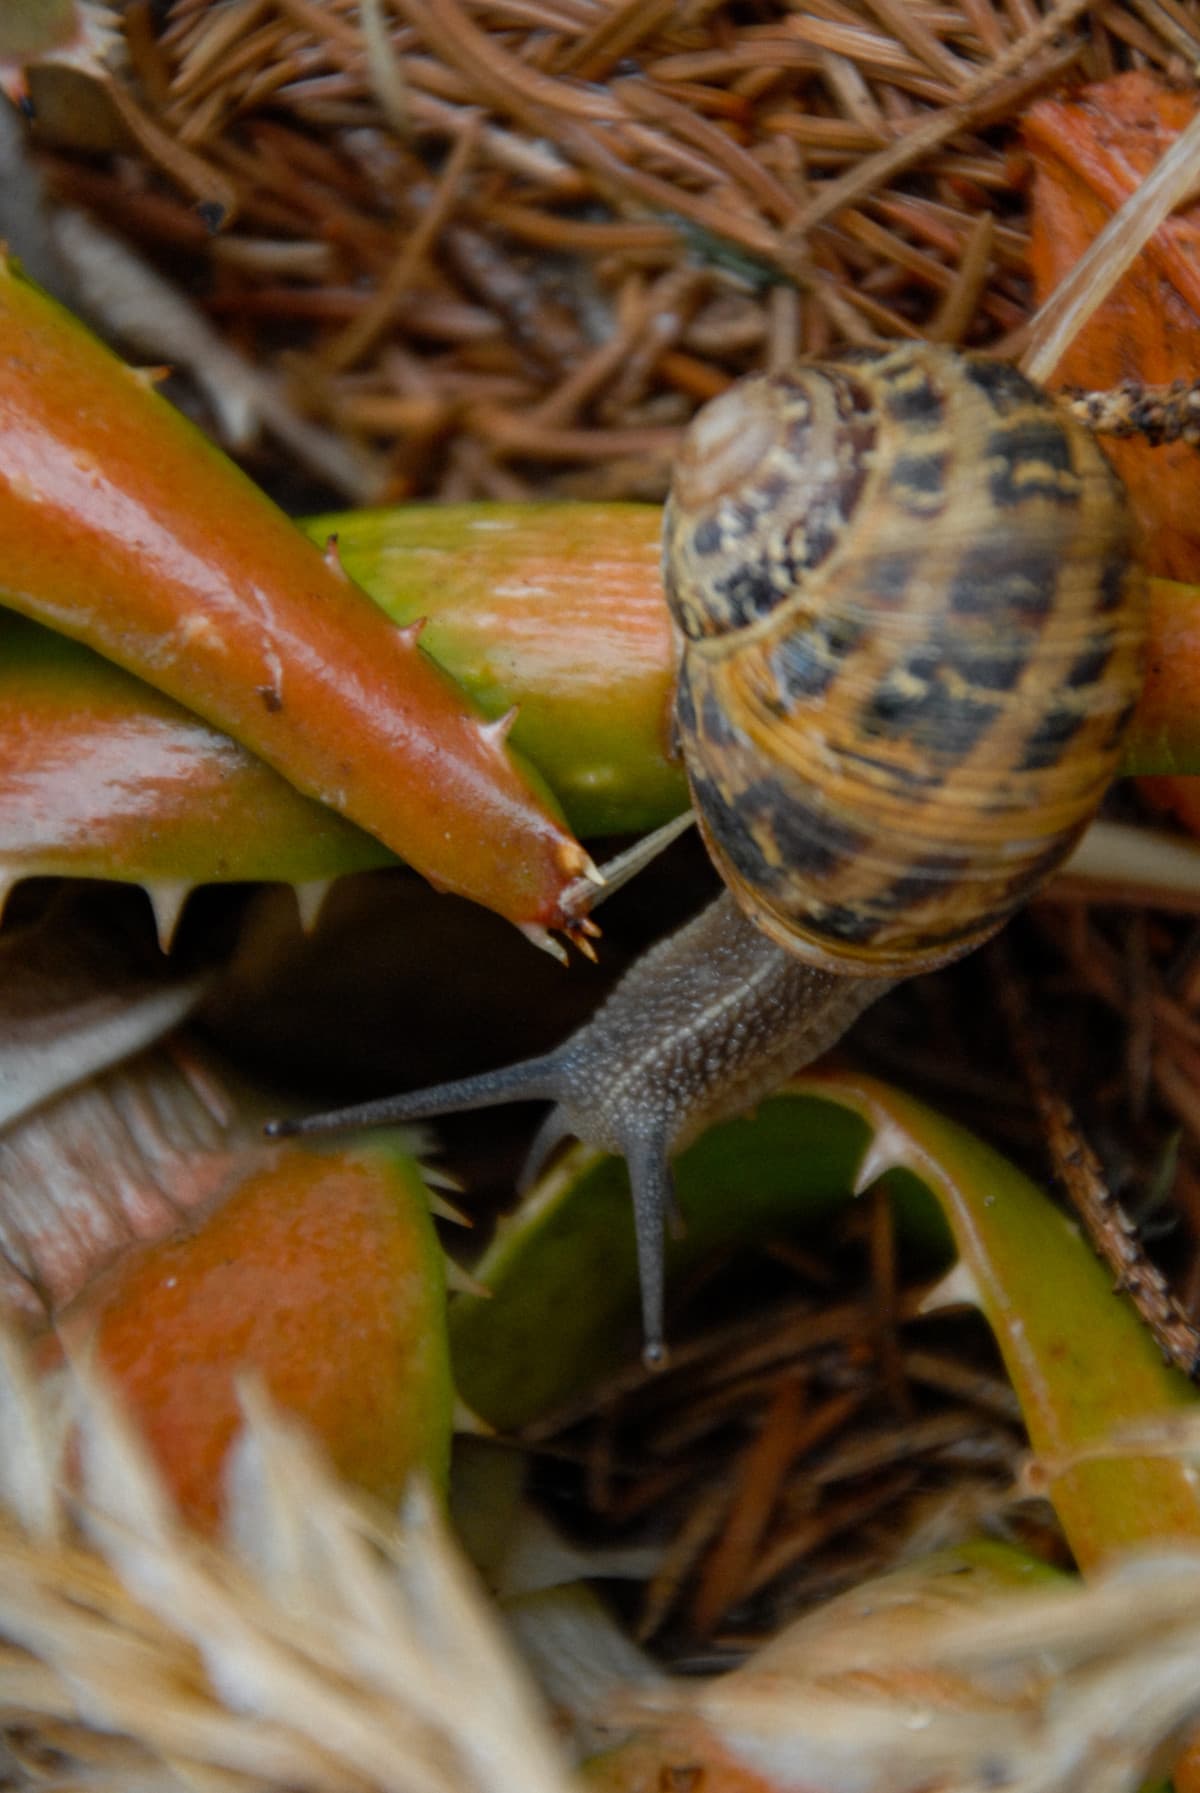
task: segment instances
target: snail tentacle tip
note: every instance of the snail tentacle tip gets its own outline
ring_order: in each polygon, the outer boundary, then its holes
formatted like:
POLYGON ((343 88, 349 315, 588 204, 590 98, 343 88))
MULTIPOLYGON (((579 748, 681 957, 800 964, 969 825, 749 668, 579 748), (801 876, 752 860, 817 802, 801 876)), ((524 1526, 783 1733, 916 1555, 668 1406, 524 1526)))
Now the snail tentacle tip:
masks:
POLYGON ((631 1187, 645 1361, 661 1361, 665 1353, 664 1336, 665 1239, 667 1218, 675 1209, 675 1194, 666 1133, 652 1122, 638 1135, 625 1142, 625 1155, 631 1187))
POLYGON ((560 1087, 560 1060, 553 1053, 466 1077, 332 1111, 267 1123, 269 1137, 320 1134, 397 1126, 445 1115, 492 1107, 523 1100, 557 1101, 560 1087))
POLYGON ((300 1123, 294 1119, 280 1118, 274 1118, 264 1123, 263 1128, 263 1135, 270 1139, 276 1139, 292 1137, 303 1131, 300 1123))

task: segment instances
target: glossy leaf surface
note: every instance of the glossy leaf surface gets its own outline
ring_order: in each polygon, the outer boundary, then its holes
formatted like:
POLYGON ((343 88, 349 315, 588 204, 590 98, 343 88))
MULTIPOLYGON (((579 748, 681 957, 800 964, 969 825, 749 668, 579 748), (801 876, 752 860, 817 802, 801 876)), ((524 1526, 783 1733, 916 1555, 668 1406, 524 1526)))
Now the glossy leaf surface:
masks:
MULTIPOLYGON (((664 823, 686 803, 686 781, 668 752, 672 653, 658 574, 658 511, 652 506, 475 505, 337 514, 304 525, 317 541, 337 532, 347 564, 388 613, 403 623, 426 615, 425 645, 493 718, 519 706, 512 737, 534 761, 579 834, 633 832, 664 823)), ((45 873, 181 884, 262 879, 306 883, 394 860, 380 842, 300 794, 247 749, 77 643, 10 618, 0 626, 0 883, 45 873)), ((1151 642, 1145 691, 1130 733, 1127 770, 1160 772, 1200 765, 1200 603, 1196 589, 1168 579, 1149 580, 1151 642)))
POLYGON ((581 851, 512 761, 498 732, 487 728, 411 635, 399 631, 230 462, 73 319, 5 264, 0 269, 0 549, 4 603, 99 650, 244 743, 302 790, 358 822, 436 882, 527 923, 556 924, 562 888, 582 869, 581 851))
POLYGON ((280 1408, 300 1416, 320 1439, 341 1476, 394 1504, 415 1467, 441 1483, 447 1470, 452 1402, 446 1349, 442 1260, 417 1167, 403 1156, 375 1148, 322 1155, 291 1150, 242 1156, 208 1209, 155 1243, 131 1248, 57 1317, 57 1333, 72 1349, 93 1351, 152 1449, 183 1512, 195 1522, 211 1528, 219 1517, 225 1459, 241 1423, 238 1379, 257 1377, 280 1408))
POLYGON ((228 737, 82 645, 11 614, 0 617, 0 883, 41 875, 109 878, 149 885, 275 879, 298 883, 393 861, 386 848, 328 808, 300 795, 286 780, 228 737))
POLYGON ((520 706, 511 739, 541 771, 579 833, 629 832, 657 826, 686 804, 686 783, 680 766, 669 759, 675 655, 661 583, 661 512, 650 504, 432 504, 336 515, 304 523, 316 541, 336 533, 345 568, 398 623, 427 620, 421 642, 492 716, 520 706))

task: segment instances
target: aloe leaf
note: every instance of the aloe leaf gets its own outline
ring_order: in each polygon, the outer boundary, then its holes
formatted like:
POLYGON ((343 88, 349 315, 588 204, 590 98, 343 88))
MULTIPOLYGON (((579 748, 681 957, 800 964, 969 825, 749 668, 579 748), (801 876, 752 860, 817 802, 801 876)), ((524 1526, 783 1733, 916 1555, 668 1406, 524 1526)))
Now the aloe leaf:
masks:
MULTIPOLYGON (((1123 1426, 1198 1400, 1189 1382, 1166 1367, 1128 1300, 1114 1295, 1106 1273, 1070 1222, 1019 1171, 976 1139, 913 1100, 866 1077, 815 1074, 795 1081, 751 1118, 715 1129, 676 1161, 677 1183, 688 1236, 669 1247, 670 1274, 677 1276, 719 1245, 764 1240, 793 1227, 815 1230, 857 1190, 886 1173, 907 1217, 928 1245, 937 1235, 958 1264, 943 1286, 945 1299, 977 1304, 996 1336, 1062 1523, 1081 1566, 1089 1567, 1114 1550, 1200 1535, 1200 1498, 1190 1469, 1169 1459, 1101 1448, 1123 1426)), ((560 1404, 627 1354, 636 1337, 637 1286, 627 1182, 622 1164, 580 1147, 559 1161, 503 1226, 475 1272, 491 1295, 460 1297, 451 1310, 451 1331, 457 1386, 468 1405, 497 1426, 517 1427, 560 1404)))
MULTIPOLYGON (((518 706, 512 739, 538 767, 578 834, 635 832, 661 825, 686 803, 686 780, 668 751, 672 653, 660 591, 657 508, 643 505, 476 505, 333 514, 303 525, 317 543, 338 534, 346 566, 396 622, 428 621, 422 642, 493 719, 518 706)), ((139 681, 65 638, 7 618, 0 625, 0 891, 20 877, 47 874, 104 877, 153 885, 272 879, 304 885, 395 860, 384 847, 332 811, 305 798, 248 751, 139 681)), ((1190 586, 1154 579, 1149 584, 1153 640, 1145 692, 1131 732, 1125 770, 1147 771, 1199 766, 1200 594, 1190 586)))
MULTIPOLYGON (((60 1113, 59 1139, 43 1128, 37 1141, 49 1181, 72 1163, 60 1140, 101 1117, 107 1092, 114 1113, 108 1132, 127 1147, 95 1203, 106 1224, 147 1206, 141 1172, 164 1212, 150 1236, 125 1240, 115 1260, 54 1315, 55 1336, 73 1351, 88 1351, 113 1381, 189 1518, 210 1529, 220 1514, 226 1459, 241 1422, 240 1383, 257 1379, 280 1407, 305 1420, 343 1477, 394 1504, 415 1469, 443 1487, 448 1469, 453 1399, 446 1342, 443 1260, 419 1172, 410 1157, 377 1145, 321 1154, 243 1146, 201 1154, 201 1169, 225 1170, 208 1204, 186 1211, 197 1173, 183 1156, 168 1191, 181 1190, 173 1213, 152 1173, 163 1168, 159 1153, 147 1163, 143 1140, 132 1126, 122 1135, 121 1086, 112 1077, 82 1092, 92 1110, 60 1113)), ((78 1225, 91 1211, 72 1188, 68 1175, 57 1195, 65 1219, 75 1192, 78 1225)))
MULTIPOLYGON (((522 709, 512 737, 542 772, 580 832, 623 831, 657 826, 679 810, 685 797, 682 772, 670 761, 668 716, 675 657, 661 584, 661 512, 654 506, 634 504, 481 504, 421 505, 321 516, 303 524, 317 542, 336 534, 347 569, 397 622, 427 618, 425 644, 491 715, 518 703, 522 709)), ((1129 730, 1123 773, 1200 771, 1200 587, 1165 578, 1147 579, 1148 644, 1145 688, 1129 730)))
POLYGON ((316 542, 336 534, 344 566, 385 611, 402 625, 424 618, 423 644, 492 717, 516 705, 519 712, 510 739, 543 774, 578 833, 639 832, 671 819, 687 802, 683 769, 669 756, 675 655, 661 583, 661 511, 645 504, 426 504, 314 518, 303 525, 316 542))
POLYGON ((358 822, 442 888, 458 891, 527 926, 561 926, 563 892, 588 864, 540 785, 507 751, 503 729, 489 725, 406 631, 398 631, 368 598, 193 427, 6 260, 0 260, 0 602, 94 648, 239 740, 305 792, 358 822))
MULTIPOLYGON (((632 832, 658 825, 684 807, 687 783, 667 754, 671 674, 668 627, 658 594, 657 510, 647 506, 481 506, 368 513, 307 525, 316 541, 341 528, 346 560, 402 624, 428 614, 425 642, 493 718, 520 706, 514 734, 539 766, 578 832, 632 832)), ((385 847, 335 812, 302 796, 253 754, 164 695, 76 642, 12 615, 0 617, 0 893, 24 876, 51 875, 109 878, 178 894, 205 882, 275 880, 306 885, 395 860, 385 847)))
POLYGON ((49 875, 112 879, 143 884, 152 891, 229 880, 282 880, 299 885, 394 860, 385 847, 328 808, 304 797, 260 760, 162 694, 79 644, 12 615, 0 618, 0 888, 26 877, 49 875))

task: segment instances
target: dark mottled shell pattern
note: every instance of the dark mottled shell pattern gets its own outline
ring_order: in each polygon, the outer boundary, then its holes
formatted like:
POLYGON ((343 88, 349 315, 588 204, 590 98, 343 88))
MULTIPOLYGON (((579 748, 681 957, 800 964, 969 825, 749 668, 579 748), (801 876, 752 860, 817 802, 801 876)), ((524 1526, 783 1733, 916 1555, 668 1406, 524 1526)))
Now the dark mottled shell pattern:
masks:
POLYGON ((1010 366, 916 343, 882 354, 743 381, 698 416, 679 459, 664 529, 667 592, 685 643, 676 710, 697 808, 711 852, 742 905, 771 936, 802 955, 868 974, 914 971, 959 956, 1000 925, 1068 853, 1111 781, 1141 678, 1144 602, 1130 565, 1127 513, 1119 485, 1090 434, 1010 366))

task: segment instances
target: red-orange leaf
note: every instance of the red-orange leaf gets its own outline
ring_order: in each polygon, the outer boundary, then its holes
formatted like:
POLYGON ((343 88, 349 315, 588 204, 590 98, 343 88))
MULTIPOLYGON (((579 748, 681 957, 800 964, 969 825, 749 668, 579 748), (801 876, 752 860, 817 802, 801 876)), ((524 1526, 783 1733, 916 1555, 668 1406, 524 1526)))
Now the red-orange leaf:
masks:
MULTIPOLYGON (((1195 96, 1167 89, 1148 75, 1135 72, 1092 86, 1069 98, 1041 100, 1025 117, 1025 130, 1035 166, 1031 256, 1039 301, 1044 301, 1194 116, 1195 96)), ((1200 207, 1191 206, 1160 227, 1134 265, 1086 325, 1056 369, 1052 384, 1104 389, 1129 379, 1155 383, 1196 377, 1196 339, 1200 330, 1200 207)), ((1197 450, 1184 444, 1153 448, 1137 439, 1105 445, 1129 492, 1140 527, 1140 560, 1149 573, 1200 583, 1200 520, 1195 502, 1197 450)))
POLYGON ((4 263, 0 265, 0 585, 3 602, 91 645, 243 742, 303 791, 354 819, 440 886, 468 895, 520 923, 557 925, 563 888, 583 869, 583 852, 498 739, 408 633, 399 630, 208 442, 73 319, 4 263))
POLYGON ((57 1318, 58 1334, 78 1350, 93 1350, 155 1455, 180 1506, 193 1522, 210 1528, 220 1516, 224 1462, 241 1421, 237 1379, 248 1374, 261 1380, 278 1406, 305 1419, 343 1476, 392 1503, 415 1467, 441 1482, 448 1458, 451 1409, 441 1256, 416 1165, 396 1153, 348 1150, 326 1156, 287 1150, 241 1166, 242 1181, 218 1197, 206 1215, 153 1244, 133 1247, 57 1318))

